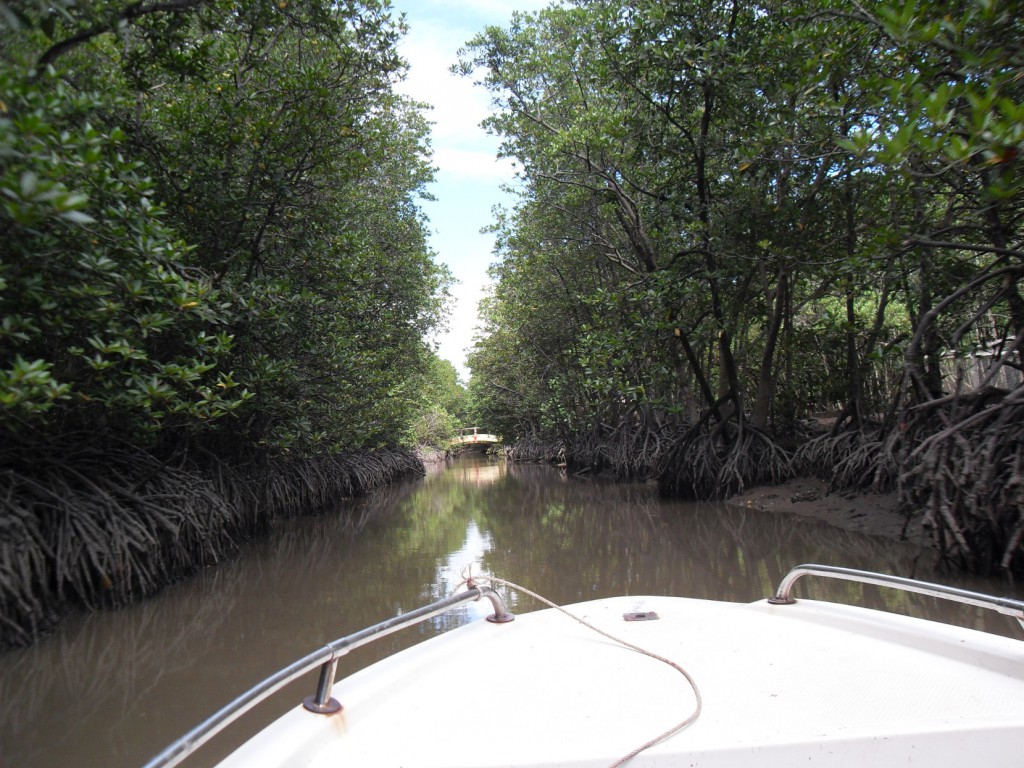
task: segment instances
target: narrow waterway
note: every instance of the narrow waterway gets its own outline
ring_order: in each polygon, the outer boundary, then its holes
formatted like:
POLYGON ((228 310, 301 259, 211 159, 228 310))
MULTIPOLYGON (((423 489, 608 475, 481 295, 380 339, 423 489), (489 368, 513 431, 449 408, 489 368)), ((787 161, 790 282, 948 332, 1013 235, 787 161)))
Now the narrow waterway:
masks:
MULTIPOLYGON (((126 610, 71 617, 53 636, 33 648, 0 655, 0 768, 111 768, 140 766, 163 746, 264 677, 328 641, 449 594, 469 566, 512 580, 563 604, 615 594, 673 594, 748 602, 769 595, 792 564, 822 562, 945 581, 976 590, 1021 597, 1022 593, 1000 582, 945 577, 932 572, 929 554, 913 546, 857 534, 814 521, 779 514, 659 500, 653 486, 627 486, 570 477, 554 467, 513 465, 468 455, 417 480, 319 516, 288 520, 267 537, 243 545, 241 556, 126 610)), ((804 596, 852 600, 928 616, 953 616, 957 622, 1024 638, 1012 619, 975 609, 938 605, 934 600, 840 582, 804 580, 798 590, 804 596)), ((209 744, 189 765, 206 766, 228 753, 247 731, 266 723, 314 691, 315 675, 289 687, 209 744)), ((385 638, 342 659, 341 676, 389 653, 488 612, 487 602, 385 638)), ((505 592, 510 609, 521 612, 538 608, 532 599, 505 592)), ((485 689, 480 700, 466 703, 470 711, 450 713, 453 725, 478 715, 485 689)), ((495 680, 479 660, 467 660, 465 673, 495 680)))

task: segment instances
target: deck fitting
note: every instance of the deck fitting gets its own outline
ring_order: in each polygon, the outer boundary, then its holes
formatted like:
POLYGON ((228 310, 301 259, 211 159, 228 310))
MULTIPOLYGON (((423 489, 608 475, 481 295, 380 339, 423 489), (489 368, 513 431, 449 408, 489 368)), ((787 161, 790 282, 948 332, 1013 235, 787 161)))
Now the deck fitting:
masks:
POLYGON ((322 704, 318 703, 315 696, 311 695, 304 698, 303 703, 303 707, 309 711, 318 714, 332 714, 343 709, 343 707, 337 699, 329 698, 326 703, 322 704))

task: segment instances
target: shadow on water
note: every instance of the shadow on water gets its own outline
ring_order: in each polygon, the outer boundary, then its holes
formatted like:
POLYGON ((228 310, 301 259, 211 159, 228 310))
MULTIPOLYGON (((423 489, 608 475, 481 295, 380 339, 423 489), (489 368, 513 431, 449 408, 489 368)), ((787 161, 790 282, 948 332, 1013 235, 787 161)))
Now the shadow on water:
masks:
MULTIPOLYGON (((124 610, 79 616, 38 646, 0 656, 0 766, 137 766, 197 722, 264 677, 325 642, 449 594, 469 566, 517 582, 562 604, 616 594, 676 594, 700 598, 749 601, 769 595, 792 565, 803 562, 824 562, 950 582, 981 591, 1008 593, 1002 583, 935 576, 930 552, 792 516, 659 499, 655 487, 575 479, 548 466, 508 465, 479 457, 468 457, 357 502, 345 502, 346 514, 324 514, 289 520, 266 537, 250 543, 241 557, 124 610)), ((841 582, 804 580, 797 591, 804 596, 842 600, 938 618, 954 615, 959 624, 1024 637, 1007 617, 883 589, 841 582)), ((488 613, 486 600, 360 649, 341 661, 342 676, 424 638, 488 613)), ((290 687, 211 743, 191 765, 208 765, 228 753, 244 734, 276 717, 313 691, 312 676, 290 687)), ((502 589, 512 610, 538 608, 533 600, 502 589)))

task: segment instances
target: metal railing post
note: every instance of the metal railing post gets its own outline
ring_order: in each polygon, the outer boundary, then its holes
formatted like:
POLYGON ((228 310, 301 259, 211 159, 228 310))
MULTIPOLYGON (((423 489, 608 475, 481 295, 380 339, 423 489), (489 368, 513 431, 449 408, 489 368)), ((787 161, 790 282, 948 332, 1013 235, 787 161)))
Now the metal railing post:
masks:
POLYGON ((329 714, 342 710, 342 705, 337 700, 331 697, 331 693, 339 659, 335 658, 322 664, 315 694, 307 697, 302 701, 305 709, 318 714, 329 714))
POLYGON ((811 575, 851 581, 902 590, 993 610, 1015 618, 1024 628, 1024 601, 1003 597, 999 597, 934 583, 879 573, 819 564, 804 564, 795 567, 783 578, 775 594, 766 600, 772 605, 788 605, 796 602, 791 593, 796 582, 804 576, 811 575))
POLYGON ((478 600, 484 596, 490 598, 495 614, 486 618, 493 623, 505 623, 513 620, 514 616, 506 611, 500 597, 492 588, 467 584, 467 590, 398 616, 338 639, 296 661, 251 688, 167 747, 147 763, 143 768, 170 768, 179 764, 226 727, 264 700, 297 678, 319 667, 320 673, 315 694, 304 699, 303 706, 314 714, 330 714, 342 710, 342 705, 331 696, 338 660, 350 651, 397 631, 445 613, 465 602, 478 600))

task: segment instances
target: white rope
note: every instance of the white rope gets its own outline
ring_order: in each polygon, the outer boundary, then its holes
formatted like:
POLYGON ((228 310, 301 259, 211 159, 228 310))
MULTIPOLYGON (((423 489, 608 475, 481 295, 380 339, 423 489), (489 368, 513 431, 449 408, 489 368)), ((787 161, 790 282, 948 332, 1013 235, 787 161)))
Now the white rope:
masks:
POLYGON ((679 672, 687 681, 695 695, 696 703, 693 712, 683 720, 669 729, 639 746, 612 764, 609 768, 619 768, 645 750, 670 738, 696 721, 700 715, 702 708, 702 697, 697 683, 688 671, 674 661, 607 632, 599 628, 548 599, 527 588, 504 579, 488 575, 474 576, 470 573, 464 572, 464 578, 455 588, 455 592, 464 585, 470 588, 482 581, 492 584, 500 584, 525 594, 562 613, 587 628, 624 647, 664 663, 679 672))

